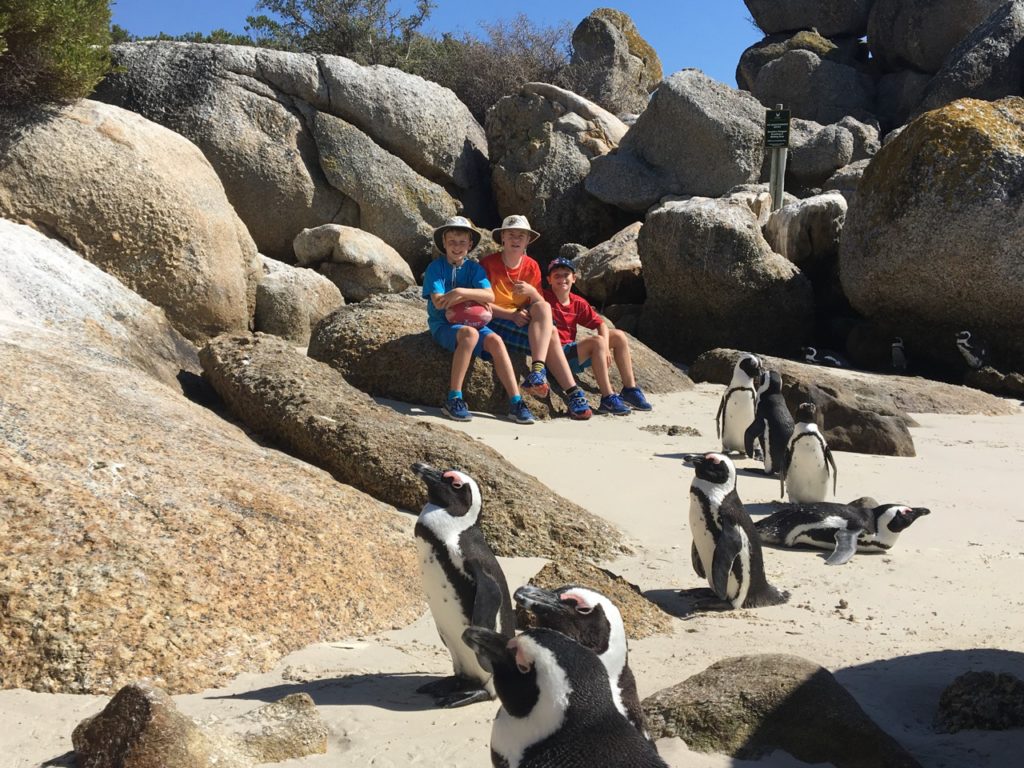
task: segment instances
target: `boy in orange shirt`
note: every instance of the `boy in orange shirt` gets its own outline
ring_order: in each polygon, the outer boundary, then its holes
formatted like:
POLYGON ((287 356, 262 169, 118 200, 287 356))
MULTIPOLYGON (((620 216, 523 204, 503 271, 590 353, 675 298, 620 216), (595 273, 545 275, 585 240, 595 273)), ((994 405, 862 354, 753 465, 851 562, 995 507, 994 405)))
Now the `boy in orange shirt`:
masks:
POLYGON ((539 234, 530 228, 528 220, 519 214, 505 217, 501 227, 492 230, 493 239, 502 245, 502 250, 482 258, 479 263, 485 269, 495 297, 492 307, 493 319, 488 326, 502 338, 507 347, 530 355, 533 362, 531 371, 524 379, 521 390, 542 398, 549 392, 546 374, 547 368, 567 394, 570 417, 579 420, 590 419, 592 412, 583 390, 577 385, 562 348, 557 331, 553 324, 551 308, 542 295, 540 265, 526 253, 526 246, 536 240, 539 234))

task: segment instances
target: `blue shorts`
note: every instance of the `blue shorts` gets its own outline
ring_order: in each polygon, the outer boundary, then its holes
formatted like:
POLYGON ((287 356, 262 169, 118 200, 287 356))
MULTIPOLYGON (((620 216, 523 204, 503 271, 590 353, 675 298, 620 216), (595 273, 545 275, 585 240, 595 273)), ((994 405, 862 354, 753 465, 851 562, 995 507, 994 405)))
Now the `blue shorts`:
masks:
POLYGON ((492 319, 487 328, 502 338, 508 349, 529 355, 531 351, 529 337, 529 324, 520 327, 513 320, 492 319))
POLYGON ((562 347, 571 370, 575 374, 579 374, 591 366, 591 358, 589 357, 583 362, 579 361, 578 353, 577 342, 570 342, 562 347))
MULTIPOLYGON (((457 347, 457 330, 464 326, 460 324, 455 325, 446 323, 431 329, 431 335, 435 342, 445 349, 454 353, 457 347)), ((491 356, 484 348, 484 342, 487 336, 495 332, 486 326, 478 329, 479 335, 477 343, 473 350, 473 356, 486 360, 492 360, 491 356)))

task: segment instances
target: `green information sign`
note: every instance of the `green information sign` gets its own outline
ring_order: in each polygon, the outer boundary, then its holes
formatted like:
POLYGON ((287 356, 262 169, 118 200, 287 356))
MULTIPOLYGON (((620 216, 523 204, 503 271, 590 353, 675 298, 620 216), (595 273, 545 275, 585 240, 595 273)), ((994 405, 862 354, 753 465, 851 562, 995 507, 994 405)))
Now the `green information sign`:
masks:
POLYGON ((767 109, 765 125, 765 146, 771 148, 784 148, 789 146, 791 110, 784 109, 767 109))

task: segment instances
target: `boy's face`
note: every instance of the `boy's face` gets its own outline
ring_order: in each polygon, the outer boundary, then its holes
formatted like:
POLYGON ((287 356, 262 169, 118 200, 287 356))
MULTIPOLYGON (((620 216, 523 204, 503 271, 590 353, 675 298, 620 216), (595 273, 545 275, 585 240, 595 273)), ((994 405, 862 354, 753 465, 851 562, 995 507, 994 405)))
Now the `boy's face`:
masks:
POLYGON ((517 229, 507 229, 502 231, 501 235, 502 245, 507 247, 520 248, 525 249, 529 242, 530 234, 527 230, 517 229))
POLYGON ((443 240, 445 247, 446 256, 449 262, 456 263, 464 258, 471 251, 472 239, 470 233, 458 230, 446 230, 443 235, 443 240))
POLYGON ((557 267, 549 273, 548 280, 553 292, 557 295, 568 294, 575 281, 575 273, 570 269, 563 267, 557 267))

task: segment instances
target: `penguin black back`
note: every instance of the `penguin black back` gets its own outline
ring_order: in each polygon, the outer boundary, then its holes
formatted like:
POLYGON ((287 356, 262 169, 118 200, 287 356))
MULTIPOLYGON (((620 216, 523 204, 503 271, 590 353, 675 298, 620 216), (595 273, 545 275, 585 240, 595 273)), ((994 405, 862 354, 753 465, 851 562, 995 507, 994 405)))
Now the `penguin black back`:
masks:
POLYGON ((782 381, 781 374, 775 370, 766 371, 764 382, 760 388, 754 419, 744 436, 745 452, 748 456, 754 456, 755 443, 760 446, 766 475, 779 473, 785 459, 786 450, 794 428, 794 422, 782 393, 782 381))

